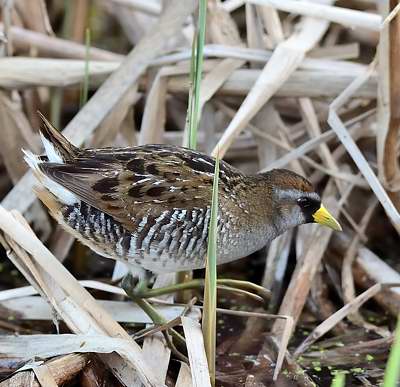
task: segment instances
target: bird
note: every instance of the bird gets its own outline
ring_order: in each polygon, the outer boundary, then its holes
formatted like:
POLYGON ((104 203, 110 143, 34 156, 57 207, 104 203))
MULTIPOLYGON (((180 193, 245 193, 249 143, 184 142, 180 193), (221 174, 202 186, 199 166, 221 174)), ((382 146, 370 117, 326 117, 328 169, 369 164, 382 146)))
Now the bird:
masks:
MULTIPOLYGON (((205 268, 208 241, 215 159, 201 152, 182 147, 160 144, 115 148, 80 149, 67 140, 43 115, 43 124, 40 129, 40 135, 45 151, 45 155, 37 155, 24 149, 25 159, 38 181, 35 192, 57 222, 77 239, 92 250, 102 256, 127 263, 137 273, 151 272, 157 274, 205 268)), ((340 231, 341 226, 322 204, 320 196, 307 179, 289 170, 277 169, 255 174, 246 174, 220 159, 219 169, 217 233, 217 264, 223 264, 252 254, 289 229, 307 223, 318 223, 340 231)))

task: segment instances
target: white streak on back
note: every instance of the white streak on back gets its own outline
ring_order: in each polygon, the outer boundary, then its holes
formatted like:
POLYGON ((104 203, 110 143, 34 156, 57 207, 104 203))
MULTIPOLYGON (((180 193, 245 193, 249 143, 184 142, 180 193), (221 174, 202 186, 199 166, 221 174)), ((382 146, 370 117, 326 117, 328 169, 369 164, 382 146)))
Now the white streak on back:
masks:
POLYGON ((22 150, 25 154, 24 158, 30 168, 34 171, 36 176, 42 185, 47 189, 54 195, 62 202, 68 205, 73 205, 79 201, 77 197, 70 191, 48 177, 40 170, 39 165, 42 163, 39 158, 30 151, 22 150))
POLYGON ((56 150, 56 149, 52 143, 46 139, 42 133, 40 133, 41 140, 45 149, 46 154, 48 158, 49 162, 58 163, 64 164, 62 163, 64 163, 60 155, 56 150))

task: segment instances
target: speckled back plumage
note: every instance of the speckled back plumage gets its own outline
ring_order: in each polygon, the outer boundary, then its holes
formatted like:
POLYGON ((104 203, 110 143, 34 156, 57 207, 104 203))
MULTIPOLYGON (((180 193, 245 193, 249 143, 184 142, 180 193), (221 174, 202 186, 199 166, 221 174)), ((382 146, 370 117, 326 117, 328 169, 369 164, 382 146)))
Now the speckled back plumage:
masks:
MULTIPOLYGON (((150 145, 128 148, 109 148, 81 150, 74 147, 47 122, 42 134, 47 156, 35 156, 27 153, 27 160, 44 186, 48 190, 39 190, 38 195, 51 211, 52 215, 68 230, 84 243, 103 256, 125 261, 155 272, 168 272, 204 267, 205 259, 215 159, 202 153, 179 147, 164 145, 150 145), (70 195, 63 202, 57 192, 65 188, 70 195)), ((250 176, 245 175, 222 160, 219 179, 218 254, 219 263, 230 261, 247 255, 259 249, 283 231, 274 219, 275 208, 272 197, 272 187, 274 183, 285 188, 295 186, 308 191, 313 189, 306 180, 289 171, 250 176)))

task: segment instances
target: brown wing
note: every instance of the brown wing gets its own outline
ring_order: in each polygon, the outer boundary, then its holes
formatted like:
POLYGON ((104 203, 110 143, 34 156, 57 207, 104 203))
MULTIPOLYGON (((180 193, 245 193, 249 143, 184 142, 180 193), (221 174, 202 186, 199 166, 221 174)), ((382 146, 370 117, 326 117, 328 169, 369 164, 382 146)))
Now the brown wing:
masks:
MULTIPOLYGON (((182 148, 167 146, 148 145, 142 147, 130 148, 89 150, 82 152, 72 161, 67 164, 59 164, 47 163, 41 164, 42 171, 52 179, 65 187, 78 196, 87 203, 112 216, 130 230, 133 225, 133 219, 137 218, 138 213, 150 213, 155 217, 160 216, 163 212, 172 208, 183 209, 204 208, 210 205, 214 167, 214 160, 208 156, 182 148)), ((224 192, 229 191, 229 186, 234 186, 234 177, 240 173, 222 161, 220 190, 224 192)))

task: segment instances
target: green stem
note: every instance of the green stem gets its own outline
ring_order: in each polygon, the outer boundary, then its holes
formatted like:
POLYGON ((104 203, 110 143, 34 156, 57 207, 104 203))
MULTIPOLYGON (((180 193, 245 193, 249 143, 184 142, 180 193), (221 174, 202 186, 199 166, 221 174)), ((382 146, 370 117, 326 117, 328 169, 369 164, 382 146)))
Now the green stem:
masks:
POLYGON ((393 342, 388 361, 387 362, 384 378, 383 387, 397 387, 400 377, 400 318, 400 314, 399 314, 395 332, 394 342, 393 342))
MULTIPOLYGON (((136 295, 142 298, 151 298, 186 290, 203 288, 205 283, 204 279, 194 279, 187 282, 183 282, 160 288, 144 288, 136 293, 136 295)), ((241 290, 253 292, 261 296, 266 302, 270 297, 270 291, 262 286, 246 281, 227 279, 217 279, 217 286, 224 286, 226 290, 241 290)))

